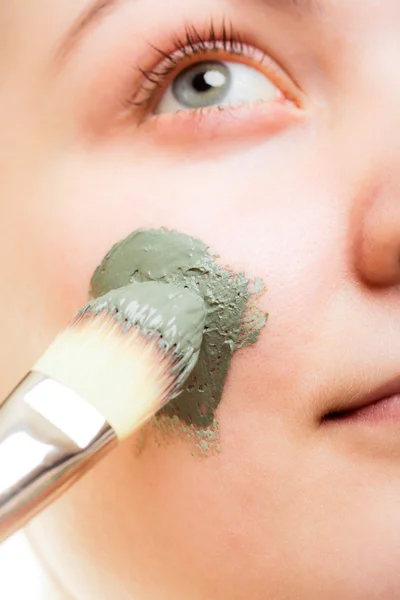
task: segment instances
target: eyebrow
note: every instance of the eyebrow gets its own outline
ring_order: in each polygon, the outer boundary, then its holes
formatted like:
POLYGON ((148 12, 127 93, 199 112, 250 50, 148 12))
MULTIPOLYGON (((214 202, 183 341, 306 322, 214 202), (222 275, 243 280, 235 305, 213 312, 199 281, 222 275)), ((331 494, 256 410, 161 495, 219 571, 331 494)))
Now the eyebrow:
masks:
MULTIPOLYGON (((84 35, 106 17, 115 11, 120 5, 140 0, 94 0, 78 17, 77 19, 68 30, 61 42, 56 53, 57 60, 63 60, 77 46, 84 35)), ((323 9, 324 0, 231 0, 234 2, 243 2, 266 6, 278 11, 300 13, 321 13, 323 9)))
POLYGON ((129 0, 96 0, 85 9, 84 9, 63 37, 61 43, 58 48, 56 54, 57 61, 62 61, 80 41, 82 37, 100 21, 110 13, 117 9, 119 6, 129 0))

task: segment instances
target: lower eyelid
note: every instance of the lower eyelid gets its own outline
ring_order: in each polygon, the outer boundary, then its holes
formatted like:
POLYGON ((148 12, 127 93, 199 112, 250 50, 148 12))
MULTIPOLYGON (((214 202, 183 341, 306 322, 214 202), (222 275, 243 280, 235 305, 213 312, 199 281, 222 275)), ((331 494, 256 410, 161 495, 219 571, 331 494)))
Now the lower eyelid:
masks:
POLYGON ((198 151, 205 147, 208 151, 211 147, 215 149, 219 143, 225 152, 229 142, 229 148, 236 144, 240 145, 249 141, 255 144, 257 140, 264 141, 290 127, 303 122, 306 117, 306 111, 287 101, 266 103, 262 101, 251 104, 244 104, 236 106, 218 107, 211 107, 150 116, 142 120, 137 131, 139 136, 143 136, 148 141, 181 150, 191 147, 198 151))

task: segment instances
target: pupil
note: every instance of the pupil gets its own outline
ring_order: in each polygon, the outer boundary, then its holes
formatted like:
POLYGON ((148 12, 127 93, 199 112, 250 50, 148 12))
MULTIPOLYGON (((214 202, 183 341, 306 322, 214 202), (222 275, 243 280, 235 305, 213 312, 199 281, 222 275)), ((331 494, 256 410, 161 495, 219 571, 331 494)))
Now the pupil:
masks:
POLYGON ((193 86, 196 91, 201 93, 205 93, 209 91, 212 87, 206 80, 206 72, 203 72, 198 74, 194 76, 192 83, 193 86))

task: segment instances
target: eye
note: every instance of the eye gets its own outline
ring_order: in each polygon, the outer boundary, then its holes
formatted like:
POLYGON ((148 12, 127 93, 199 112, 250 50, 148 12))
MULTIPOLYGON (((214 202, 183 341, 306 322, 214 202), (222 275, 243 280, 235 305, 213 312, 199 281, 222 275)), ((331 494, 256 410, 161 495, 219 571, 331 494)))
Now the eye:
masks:
POLYGON ((212 107, 232 106, 261 101, 273 101, 278 99, 282 96, 281 92, 264 73, 243 63, 231 61, 218 61, 210 60, 196 63, 188 67, 176 76, 165 92, 154 110, 154 114, 172 113, 184 110, 191 110, 212 107))

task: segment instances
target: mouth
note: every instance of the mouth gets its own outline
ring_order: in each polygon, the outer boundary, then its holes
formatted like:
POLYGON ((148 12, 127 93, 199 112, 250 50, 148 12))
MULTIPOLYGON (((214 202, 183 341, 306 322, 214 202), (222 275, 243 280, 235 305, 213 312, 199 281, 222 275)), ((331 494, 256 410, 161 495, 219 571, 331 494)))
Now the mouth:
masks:
POLYGON ((400 424, 400 377, 397 378, 381 386, 366 394, 353 397, 347 404, 339 405, 335 408, 322 416, 322 423, 328 424, 333 423, 362 423, 370 425, 393 424, 400 424))

